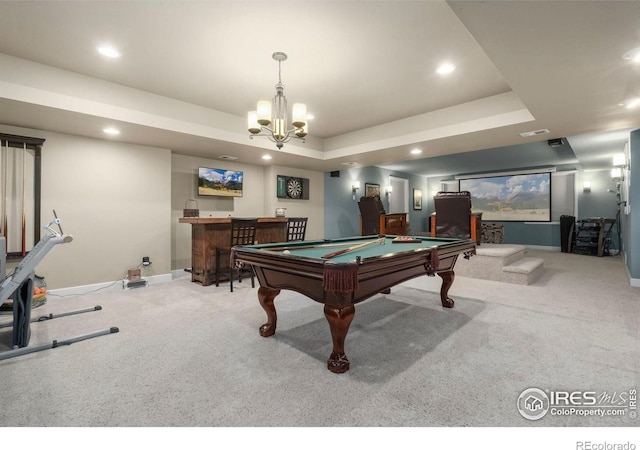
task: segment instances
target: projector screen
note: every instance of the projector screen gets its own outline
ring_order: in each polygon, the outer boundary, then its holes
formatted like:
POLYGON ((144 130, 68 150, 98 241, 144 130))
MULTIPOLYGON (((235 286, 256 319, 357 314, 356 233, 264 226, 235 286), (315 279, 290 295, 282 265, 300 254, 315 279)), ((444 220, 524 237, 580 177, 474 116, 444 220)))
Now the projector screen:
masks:
POLYGON ((549 172, 541 173, 461 179, 459 179, 459 191, 469 191, 471 195, 472 209, 474 213, 482 212, 482 221, 512 221, 535 222, 551 222, 551 176, 549 172))

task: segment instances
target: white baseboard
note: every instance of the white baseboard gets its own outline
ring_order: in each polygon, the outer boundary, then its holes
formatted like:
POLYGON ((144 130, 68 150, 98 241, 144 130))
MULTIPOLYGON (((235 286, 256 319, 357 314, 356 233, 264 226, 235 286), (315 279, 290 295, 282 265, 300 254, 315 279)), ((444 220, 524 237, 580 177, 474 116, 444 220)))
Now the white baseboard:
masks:
POLYGON ((171 274, 173 279, 182 278, 180 277, 190 276, 190 272, 187 272, 183 269, 180 269, 176 270, 172 270, 171 274))
MULTIPOLYGON (((54 297, 58 296, 62 297, 78 295, 82 295, 98 291, 106 291, 123 290, 123 280, 115 280, 115 281, 86 285, 76 286, 65 288, 49 290, 47 293, 54 297)), ((172 281, 173 277, 171 273, 166 274, 144 277, 150 284, 154 284, 172 281)))
POLYGON ((551 246, 541 246, 535 245, 521 244, 528 248, 540 250, 557 251, 561 251, 561 247, 551 246))

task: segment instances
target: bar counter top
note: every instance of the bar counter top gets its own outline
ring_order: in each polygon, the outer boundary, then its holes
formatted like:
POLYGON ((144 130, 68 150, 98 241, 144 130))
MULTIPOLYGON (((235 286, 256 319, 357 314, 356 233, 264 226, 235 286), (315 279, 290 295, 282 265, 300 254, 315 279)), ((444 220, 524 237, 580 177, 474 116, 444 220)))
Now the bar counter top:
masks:
MULTIPOLYGON (((222 218, 208 217, 183 217, 179 219, 179 223, 196 224, 226 224, 231 222, 231 217, 222 218)), ((287 222, 287 217, 258 217, 258 223, 274 223, 287 222)))

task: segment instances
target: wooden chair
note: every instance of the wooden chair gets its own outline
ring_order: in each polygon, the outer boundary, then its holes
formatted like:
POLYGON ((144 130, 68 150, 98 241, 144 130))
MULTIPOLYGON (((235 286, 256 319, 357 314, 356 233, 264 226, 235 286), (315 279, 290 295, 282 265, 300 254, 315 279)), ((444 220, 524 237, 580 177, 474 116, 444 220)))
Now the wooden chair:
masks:
POLYGON ((287 242, 296 241, 304 241, 306 233, 306 229, 307 223, 308 218, 288 218, 287 227, 287 242))
POLYGON ((473 239, 479 246, 481 241, 481 214, 475 214, 471 212, 471 194, 467 191, 459 192, 439 192, 434 196, 435 212, 431 217, 431 233, 432 237, 445 237, 473 239))
POLYGON ((244 219, 232 218, 230 229, 230 244, 228 248, 217 247, 215 257, 215 283, 217 288, 219 285, 219 276, 222 271, 228 271, 230 286, 230 291, 233 292, 233 279, 234 271, 238 271, 238 282, 242 282, 242 276, 243 272, 248 273, 251 279, 252 288, 255 288, 254 272, 251 266, 247 267, 240 263, 236 264, 232 264, 229 259, 232 247, 239 245, 253 245, 255 241, 256 230, 258 221, 257 219, 244 219), (223 262, 223 256, 228 256, 223 262))

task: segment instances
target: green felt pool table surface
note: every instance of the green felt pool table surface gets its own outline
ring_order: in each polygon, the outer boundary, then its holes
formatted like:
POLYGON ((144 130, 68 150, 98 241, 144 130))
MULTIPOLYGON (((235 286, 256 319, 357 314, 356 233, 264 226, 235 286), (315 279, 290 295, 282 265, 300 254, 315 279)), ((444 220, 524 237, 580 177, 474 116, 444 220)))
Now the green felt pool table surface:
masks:
POLYGON ((388 256, 402 252, 409 252, 422 251, 426 249, 436 249, 440 246, 448 244, 463 242, 463 239, 420 237, 411 237, 411 242, 403 241, 394 242, 395 236, 386 236, 382 238, 375 236, 361 236, 357 237, 328 240, 315 240, 248 246, 244 248, 280 253, 285 258, 287 253, 292 256, 322 260, 329 260, 334 263, 343 263, 354 262, 358 256, 363 259, 368 258, 388 256), (324 259, 323 256, 333 252, 364 244, 370 242, 371 244, 340 255, 324 259))

